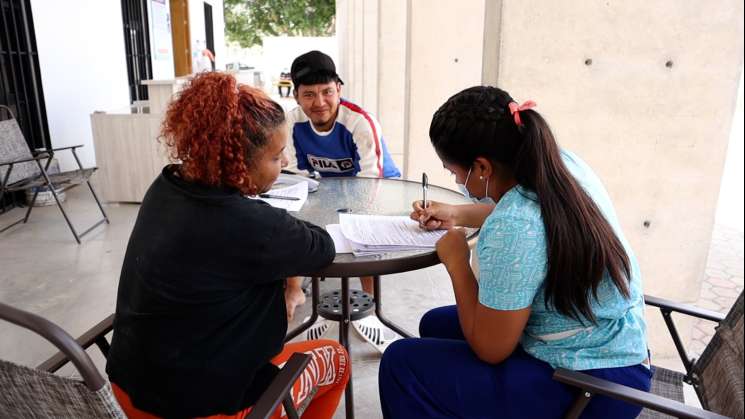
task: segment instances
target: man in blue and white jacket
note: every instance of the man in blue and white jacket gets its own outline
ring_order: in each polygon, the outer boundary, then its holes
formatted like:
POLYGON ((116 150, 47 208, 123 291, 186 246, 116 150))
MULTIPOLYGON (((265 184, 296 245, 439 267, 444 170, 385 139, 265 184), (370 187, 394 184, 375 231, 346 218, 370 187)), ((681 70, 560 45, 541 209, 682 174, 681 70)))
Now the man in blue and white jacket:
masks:
MULTIPOLYGON (((389 153, 382 135, 381 126, 375 118, 360 107, 342 98, 341 93, 342 81, 336 72, 335 64, 329 56, 318 51, 311 51, 296 58, 291 65, 291 75, 294 86, 294 97, 299 106, 289 112, 287 120, 293 137, 287 146, 288 170, 295 171, 316 172, 323 177, 354 176, 385 178, 402 176, 389 153)), ((384 327, 377 318, 372 316, 353 322, 353 326, 365 339, 382 352, 390 341, 384 338, 384 327)), ((303 304, 306 299, 300 288, 301 278, 288 278, 285 293, 288 317, 292 318, 296 306, 303 304)), ((310 328, 307 334, 308 339, 318 339, 329 327, 324 320, 310 328)), ((361 277, 363 291, 373 294, 373 277, 361 277)))
POLYGON ((341 176, 388 177, 400 177, 400 172, 391 158, 384 140, 380 125, 376 119, 360 107, 341 97, 341 87, 343 83, 337 74, 335 66, 331 58, 318 51, 311 51, 296 58, 291 66, 291 74, 295 88, 294 96, 299 106, 288 113, 288 121, 292 134, 292 141, 288 143, 289 170, 296 170, 319 173, 322 177, 341 176))

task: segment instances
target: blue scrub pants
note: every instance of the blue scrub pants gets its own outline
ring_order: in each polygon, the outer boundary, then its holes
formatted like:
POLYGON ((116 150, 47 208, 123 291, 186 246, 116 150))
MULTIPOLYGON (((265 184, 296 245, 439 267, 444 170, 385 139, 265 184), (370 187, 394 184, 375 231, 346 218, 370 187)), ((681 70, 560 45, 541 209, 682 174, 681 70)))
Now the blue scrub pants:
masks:
MULTIPOLYGON (((461 330, 455 305, 430 310, 420 321, 420 338, 402 339, 391 344, 384 353, 379 370, 379 391, 384 418, 504 418, 527 419, 562 418, 577 396, 578 390, 551 379, 554 369, 548 364, 529 355, 518 347, 510 357, 495 366, 479 360, 466 342, 461 330)), ((587 374, 648 392, 652 373, 646 366, 640 364, 627 367, 585 370, 587 374)), ((594 396, 584 412, 582 418, 634 418, 641 412, 639 407, 602 396, 594 396)))

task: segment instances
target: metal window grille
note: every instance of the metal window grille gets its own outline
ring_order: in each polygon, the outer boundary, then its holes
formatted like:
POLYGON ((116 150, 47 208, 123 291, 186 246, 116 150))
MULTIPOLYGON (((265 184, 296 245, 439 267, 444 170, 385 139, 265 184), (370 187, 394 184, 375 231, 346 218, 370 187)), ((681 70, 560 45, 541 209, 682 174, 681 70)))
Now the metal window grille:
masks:
MULTIPOLYGON (((50 148, 50 138, 41 80, 37 46, 35 36, 30 0, 0 0, 0 103, 11 108, 25 138, 32 149, 50 148)), ((5 194, 0 205, 0 214, 13 207, 23 194, 5 194)), ((0 119, 10 118, 4 110, 0 110, 0 119)))
MULTIPOLYGON (((30 0, 0 0, 0 102, 12 109, 30 148, 50 148, 49 131, 41 80, 37 48, 30 4, 30 0)), ((9 117, 0 111, 0 118, 4 119, 9 117)))
POLYGON ((147 0, 121 0, 127 66, 130 97, 131 102, 139 100, 148 100, 147 88, 141 84, 142 80, 152 79, 152 70, 147 9, 147 0))
MULTIPOLYGON (((213 19, 212 6, 205 2, 204 4, 204 8, 205 28, 206 48, 214 54, 215 54, 213 23, 213 19)), ((212 61, 212 70, 215 70, 215 63, 216 62, 212 61)))

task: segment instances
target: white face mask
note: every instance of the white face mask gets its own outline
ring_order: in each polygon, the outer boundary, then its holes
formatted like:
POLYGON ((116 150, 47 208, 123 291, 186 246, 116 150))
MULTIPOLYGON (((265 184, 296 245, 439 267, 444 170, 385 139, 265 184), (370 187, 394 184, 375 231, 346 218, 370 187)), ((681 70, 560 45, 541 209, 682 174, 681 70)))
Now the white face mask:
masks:
POLYGON ((488 183, 489 181, 487 177, 486 183, 485 194, 484 198, 478 198, 471 195, 466 186, 471 173, 472 168, 470 167, 464 184, 456 183, 456 185, 461 193, 467 198, 479 203, 486 204, 495 205, 496 203, 492 198, 488 196, 488 183))
POLYGON ((474 199, 470 194, 468 190, 465 185, 466 185, 470 176, 471 171, 470 167, 464 184, 458 183, 456 181, 456 185, 464 197, 468 199, 474 199))

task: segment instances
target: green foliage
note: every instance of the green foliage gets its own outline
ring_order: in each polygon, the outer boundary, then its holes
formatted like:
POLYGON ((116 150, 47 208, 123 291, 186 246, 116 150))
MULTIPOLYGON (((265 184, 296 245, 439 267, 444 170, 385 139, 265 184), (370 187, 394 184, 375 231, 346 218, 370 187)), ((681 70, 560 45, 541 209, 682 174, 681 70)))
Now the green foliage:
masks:
POLYGON ((335 0, 224 0, 225 21, 227 40, 239 43, 241 47, 247 48, 256 45, 262 45, 262 37, 287 35, 292 36, 328 36, 334 34, 335 24, 335 0))

